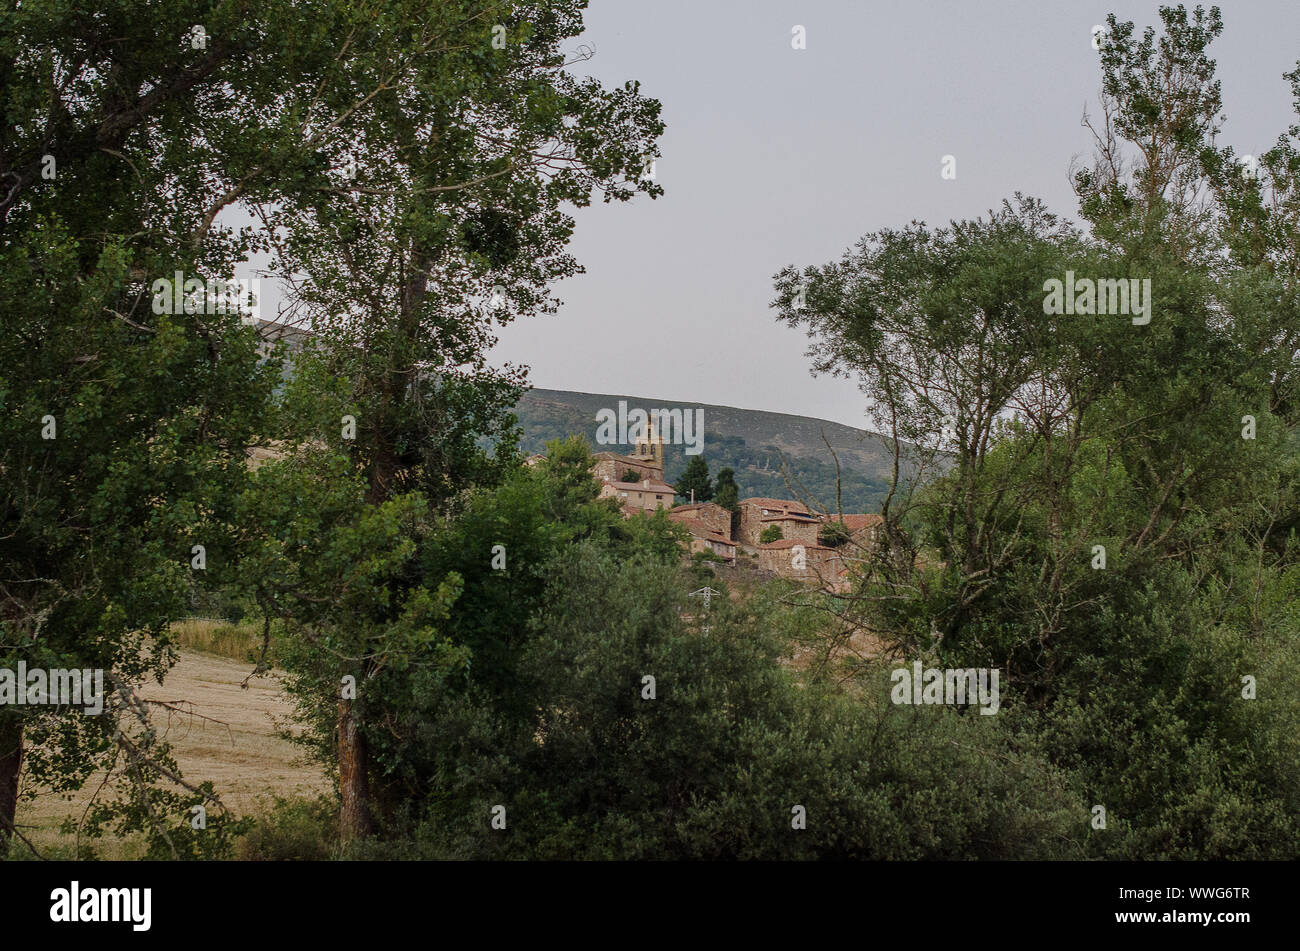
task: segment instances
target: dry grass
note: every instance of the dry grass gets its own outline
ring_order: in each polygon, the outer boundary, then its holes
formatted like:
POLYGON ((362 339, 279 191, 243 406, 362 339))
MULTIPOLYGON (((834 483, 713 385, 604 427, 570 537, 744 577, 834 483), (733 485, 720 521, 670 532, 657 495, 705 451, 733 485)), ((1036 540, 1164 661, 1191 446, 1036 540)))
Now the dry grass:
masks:
MULTIPOLYGON (((175 642, 180 648, 212 654, 242 662, 254 662, 261 653, 263 637, 263 631, 260 625, 248 622, 235 623, 198 619, 179 621, 172 625, 172 634, 175 642)), ((271 658, 274 654, 274 642, 272 642, 271 658)))
MULTIPOLYGON (((211 780, 224 805, 241 815, 263 812, 272 798, 312 798, 330 790, 330 782, 317 766, 303 762, 303 752, 276 733, 279 727, 287 724, 292 705, 275 676, 262 676, 249 680, 247 689, 240 687, 252 669, 252 663, 182 647, 179 662, 162 685, 150 684, 141 691, 146 698, 183 703, 191 712, 221 722, 213 722, 186 714, 157 715, 156 726, 169 742, 187 781, 211 780)), ((57 828, 64 818, 79 819, 103 777, 95 776, 78 792, 68 795, 38 789, 36 799, 20 803, 17 818, 18 826, 39 849, 70 857, 75 837, 62 834, 57 828)), ((133 859, 143 852, 143 842, 138 837, 93 843, 102 858, 133 859)), ((214 635, 195 630, 190 635, 190 644, 207 636, 221 650, 240 651, 243 644, 236 633, 214 635)))

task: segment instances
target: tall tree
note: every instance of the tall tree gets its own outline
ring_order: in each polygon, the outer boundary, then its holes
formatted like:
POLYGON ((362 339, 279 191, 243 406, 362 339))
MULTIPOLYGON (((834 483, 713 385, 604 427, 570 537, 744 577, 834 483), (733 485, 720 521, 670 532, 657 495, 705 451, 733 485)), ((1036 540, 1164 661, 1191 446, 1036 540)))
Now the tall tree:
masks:
MULTIPOLYGON (((7 121, 0 128, 0 305, 6 313, 0 363, 0 666, 103 668, 112 696, 103 716, 56 715, 38 706, 0 712, 0 849, 9 841, 20 769, 36 782, 73 789, 98 767, 127 783, 120 828, 146 831, 156 854, 185 854, 194 843, 221 838, 189 836, 189 813, 164 791, 144 791, 156 779, 182 783, 180 796, 197 805, 213 797, 180 778, 131 689, 145 676, 161 678, 175 658, 166 631, 198 576, 228 566, 228 511, 245 477, 244 454, 276 375, 273 366, 259 368, 256 337, 207 289, 207 280, 226 281, 257 244, 254 236, 215 223, 230 181, 260 125, 233 115, 244 91, 283 84, 285 51, 302 37, 291 4, 176 3, 161 9, 143 2, 120 2, 90 11, 66 4, 17 5, 0 15, 0 89, 7 121), (204 287, 155 288, 178 272, 204 287)), ((91 824, 107 820, 108 812, 96 809, 91 824)))
POLYGON ((712 499, 714 495, 714 487, 708 471, 707 463, 703 456, 698 455, 692 457, 688 462, 682 475, 674 486, 675 493, 683 498, 697 502, 704 502, 712 499))
POLYGON ((734 513, 739 512, 738 488, 734 475, 734 470, 729 467, 724 467, 717 472, 715 491, 715 501, 722 507, 734 513))
MULTIPOLYGON (((378 506, 413 491, 433 505, 454 508, 467 488, 498 481, 512 459, 513 407, 524 383, 522 369, 493 370, 486 361, 496 325, 557 308, 552 282, 580 271, 566 248, 574 226, 567 209, 587 205, 598 192, 606 202, 662 193, 649 173, 661 127, 658 102, 642 97, 635 82, 612 90, 568 71, 575 60, 564 51, 583 28, 580 0, 431 4, 406 0, 369 15, 338 13, 336 58, 318 80, 285 90, 279 108, 317 132, 314 161, 302 168, 293 194, 256 209, 276 242, 277 268, 293 288, 285 318, 300 321, 318 336, 327 372, 350 380, 349 413, 356 421, 355 439, 342 443, 338 421, 320 436, 334 446, 345 445, 366 486, 364 504, 378 506)), ((338 730, 344 839, 366 836, 373 825, 368 794, 367 725, 350 699, 339 703, 338 730)), ((380 667, 355 641, 349 648, 363 692, 380 667)))
POLYGON ((872 235, 834 264, 779 274, 777 305, 783 320, 812 330, 820 369, 857 375, 888 433, 916 443, 935 473, 924 486, 908 485, 900 464, 886 505, 883 544, 844 603, 846 616, 908 654, 1003 669, 1018 687, 1011 709, 1032 710, 1049 756, 1074 772, 1087 797, 1131 817, 1121 834, 1088 844, 1102 855, 1179 857, 1278 856, 1294 852, 1300 816, 1287 790, 1300 778, 1300 756, 1277 739, 1294 719, 1300 674, 1287 645, 1298 593, 1296 420, 1293 397, 1297 361, 1290 181, 1294 164, 1286 136, 1263 160, 1260 175, 1244 175, 1230 152, 1215 147, 1220 93, 1207 47, 1222 28, 1217 11, 1162 7, 1160 33, 1110 19, 1110 37, 1102 44, 1103 108, 1095 166, 1075 176, 1087 235, 1079 234, 1025 200, 986 220, 872 235), (1145 319, 1131 319, 1132 309, 1080 307, 1068 316, 1048 305, 1045 292, 1067 272, 1146 295, 1145 319), (1243 703, 1242 674, 1258 668, 1279 687, 1274 706, 1243 703), (808 306, 793 306, 803 288, 808 306))

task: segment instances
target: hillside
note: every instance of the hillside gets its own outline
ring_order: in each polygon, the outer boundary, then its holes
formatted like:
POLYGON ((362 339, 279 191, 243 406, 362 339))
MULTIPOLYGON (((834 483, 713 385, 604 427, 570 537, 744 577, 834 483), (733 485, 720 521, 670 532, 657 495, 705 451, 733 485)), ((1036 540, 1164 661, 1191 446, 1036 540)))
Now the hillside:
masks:
MULTIPOLYGON (((832 510, 835 505, 836 462, 827 448, 827 441, 840 459, 843 511, 875 512, 887 489, 892 463, 888 440, 877 434, 827 421, 801 416, 709 404, 692 404, 649 397, 534 389, 525 394, 515 409, 523 435, 521 446, 527 452, 540 452, 548 440, 579 434, 596 448, 630 453, 631 446, 595 446, 596 417, 601 408, 617 411, 620 400, 626 401, 628 409, 704 409, 704 455, 712 476, 723 467, 733 467, 742 498, 750 495, 803 498, 832 510)), ((679 477, 688 459, 681 444, 666 446, 666 476, 671 483, 679 477)))

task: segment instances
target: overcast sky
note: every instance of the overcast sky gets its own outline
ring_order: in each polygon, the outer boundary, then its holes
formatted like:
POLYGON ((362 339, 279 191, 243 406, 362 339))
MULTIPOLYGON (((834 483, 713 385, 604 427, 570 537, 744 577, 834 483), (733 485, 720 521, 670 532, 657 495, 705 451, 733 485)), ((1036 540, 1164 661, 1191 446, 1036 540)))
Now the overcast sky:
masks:
MULTIPOLYGON (((786 0, 592 0, 583 41, 597 49, 586 70, 608 84, 638 79, 645 94, 661 100, 666 128, 656 174, 665 196, 579 210, 572 249, 587 272, 559 284, 560 313, 526 320, 502 330, 494 361, 528 364, 535 387, 613 392, 800 414, 864 426, 864 399, 851 382, 811 376, 803 333, 776 324, 770 307, 773 274, 786 264, 820 264, 833 259, 865 233, 919 219, 934 225, 983 214, 1018 190, 1042 198, 1060 215, 1077 217, 1068 175, 1072 159, 1091 160, 1090 136, 1079 124, 1085 105, 1095 114, 1100 75, 1090 30, 1111 12, 1142 27, 1158 20, 1155 3, 927 0, 786 0), (940 179, 942 156, 956 156, 956 180, 940 179), (805 26, 807 49, 791 49, 791 29, 805 26)), ((1227 117, 1221 142, 1258 155, 1294 120, 1288 84, 1280 77, 1300 59, 1300 3, 1295 0, 1223 0, 1224 33, 1213 46, 1227 117)))

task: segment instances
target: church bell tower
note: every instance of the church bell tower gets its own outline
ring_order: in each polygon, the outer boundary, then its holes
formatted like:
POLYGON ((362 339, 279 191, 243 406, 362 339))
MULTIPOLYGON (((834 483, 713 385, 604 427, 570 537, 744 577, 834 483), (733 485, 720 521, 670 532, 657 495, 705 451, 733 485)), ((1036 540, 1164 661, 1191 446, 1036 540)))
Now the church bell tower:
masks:
POLYGON ((656 431, 654 416, 650 415, 637 438, 633 455, 637 460, 643 460, 647 467, 657 469, 657 474, 656 478, 662 481, 665 467, 663 437, 656 431))

